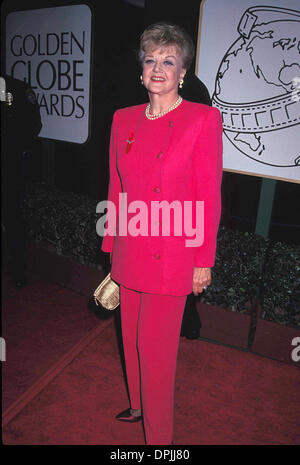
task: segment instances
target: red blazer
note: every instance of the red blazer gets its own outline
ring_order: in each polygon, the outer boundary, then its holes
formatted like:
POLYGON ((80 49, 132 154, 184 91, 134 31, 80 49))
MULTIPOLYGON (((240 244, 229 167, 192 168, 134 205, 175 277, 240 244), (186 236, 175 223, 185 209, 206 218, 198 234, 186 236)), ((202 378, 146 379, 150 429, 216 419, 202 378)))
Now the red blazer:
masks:
MULTIPOLYGON (((182 226, 183 236, 175 236, 171 221, 170 236, 164 236, 160 231, 158 235, 120 235, 117 220, 116 235, 109 234, 103 238, 101 250, 105 252, 113 252, 112 257, 111 277, 118 283, 134 290, 151 293, 175 295, 186 295, 192 292, 194 267, 214 267, 217 233, 219 225, 221 209, 222 149, 222 119, 218 109, 184 100, 179 107, 160 118, 153 120, 148 120, 145 115, 146 104, 121 109, 115 112, 112 125, 110 147, 110 176, 108 200, 113 201, 119 213, 119 192, 127 193, 127 207, 132 201, 141 200, 149 207, 147 212, 151 212, 151 201, 180 201, 182 206, 184 201, 193 201, 193 223, 195 227, 195 200, 204 201, 204 239, 202 245, 195 247, 187 247, 185 241, 187 237, 182 226)), ((127 225, 141 210, 132 210, 127 213, 127 225)), ((155 221, 148 213, 148 232, 155 221)), ((112 211, 108 210, 107 223, 114 220, 110 215, 112 211)))

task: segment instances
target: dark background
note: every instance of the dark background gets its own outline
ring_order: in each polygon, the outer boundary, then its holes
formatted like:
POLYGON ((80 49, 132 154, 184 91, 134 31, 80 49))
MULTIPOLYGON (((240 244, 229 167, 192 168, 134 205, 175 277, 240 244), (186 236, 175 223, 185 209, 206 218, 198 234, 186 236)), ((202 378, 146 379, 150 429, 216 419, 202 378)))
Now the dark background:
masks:
MULTIPOLYGON (((85 145, 39 139, 34 144, 27 169, 27 174, 30 180, 42 180, 56 185, 59 189, 89 196, 97 202, 107 198, 108 178, 108 150, 110 127, 114 111, 118 108, 147 102, 147 95, 140 83, 141 70, 136 57, 140 36, 146 26, 154 22, 163 20, 172 21, 184 27, 190 34, 196 46, 197 42, 199 12, 201 0, 176 1, 172 0, 110 0, 106 1, 92 0, 86 2, 45 0, 42 7, 50 7, 86 3, 91 7, 93 19, 91 87, 91 116, 90 139, 85 145)), ((254 232, 262 179, 257 176, 244 175, 223 171, 222 200, 223 205, 221 225, 243 231, 254 232)), ((269 235, 271 239, 300 244, 299 197, 299 184, 277 180, 269 235)), ((1 76, 5 70, 5 18, 9 12, 41 7, 40 1, 32 0, 25 1, 10 0, 3 3, 1 19, 2 25, 1 76)), ((188 100, 209 103, 207 90, 193 72, 195 68, 195 62, 186 78, 181 95, 188 100)))

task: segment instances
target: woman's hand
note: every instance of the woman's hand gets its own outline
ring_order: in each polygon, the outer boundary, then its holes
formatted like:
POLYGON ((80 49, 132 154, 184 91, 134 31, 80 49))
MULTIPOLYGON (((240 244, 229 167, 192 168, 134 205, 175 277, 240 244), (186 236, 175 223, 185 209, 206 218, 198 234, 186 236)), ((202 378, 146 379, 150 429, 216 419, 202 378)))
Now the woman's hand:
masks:
POLYGON ((194 295, 198 296, 198 293, 202 293, 204 288, 211 284, 211 268, 208 268, 194 267, 193 282, 193 291, 194 295))

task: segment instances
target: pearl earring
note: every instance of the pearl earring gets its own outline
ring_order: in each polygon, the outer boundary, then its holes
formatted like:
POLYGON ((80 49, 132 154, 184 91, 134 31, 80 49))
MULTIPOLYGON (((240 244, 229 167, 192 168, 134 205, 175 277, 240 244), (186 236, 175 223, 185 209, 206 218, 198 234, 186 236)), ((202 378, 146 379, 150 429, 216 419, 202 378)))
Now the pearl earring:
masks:
POLYGON ((144 85, 143 79, 141 74, 140 78, 141 82, 141 85, 144 85))
POLYGON ((179 82, 179 88, 182 89, 184 81, 182 78, 179 82))

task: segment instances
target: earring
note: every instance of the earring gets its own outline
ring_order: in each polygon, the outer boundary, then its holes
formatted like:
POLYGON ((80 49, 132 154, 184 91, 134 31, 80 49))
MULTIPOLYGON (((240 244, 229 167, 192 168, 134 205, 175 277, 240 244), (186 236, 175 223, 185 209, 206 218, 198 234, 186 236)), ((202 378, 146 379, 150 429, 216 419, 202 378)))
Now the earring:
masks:
POLYGON ((141 74, 140 78, 141 82, 141 85, 144 85, 143 79, 141 74))
POLYGON ((184 81, 182 78, 179 82, 179 88, 182 89, 184 81))

